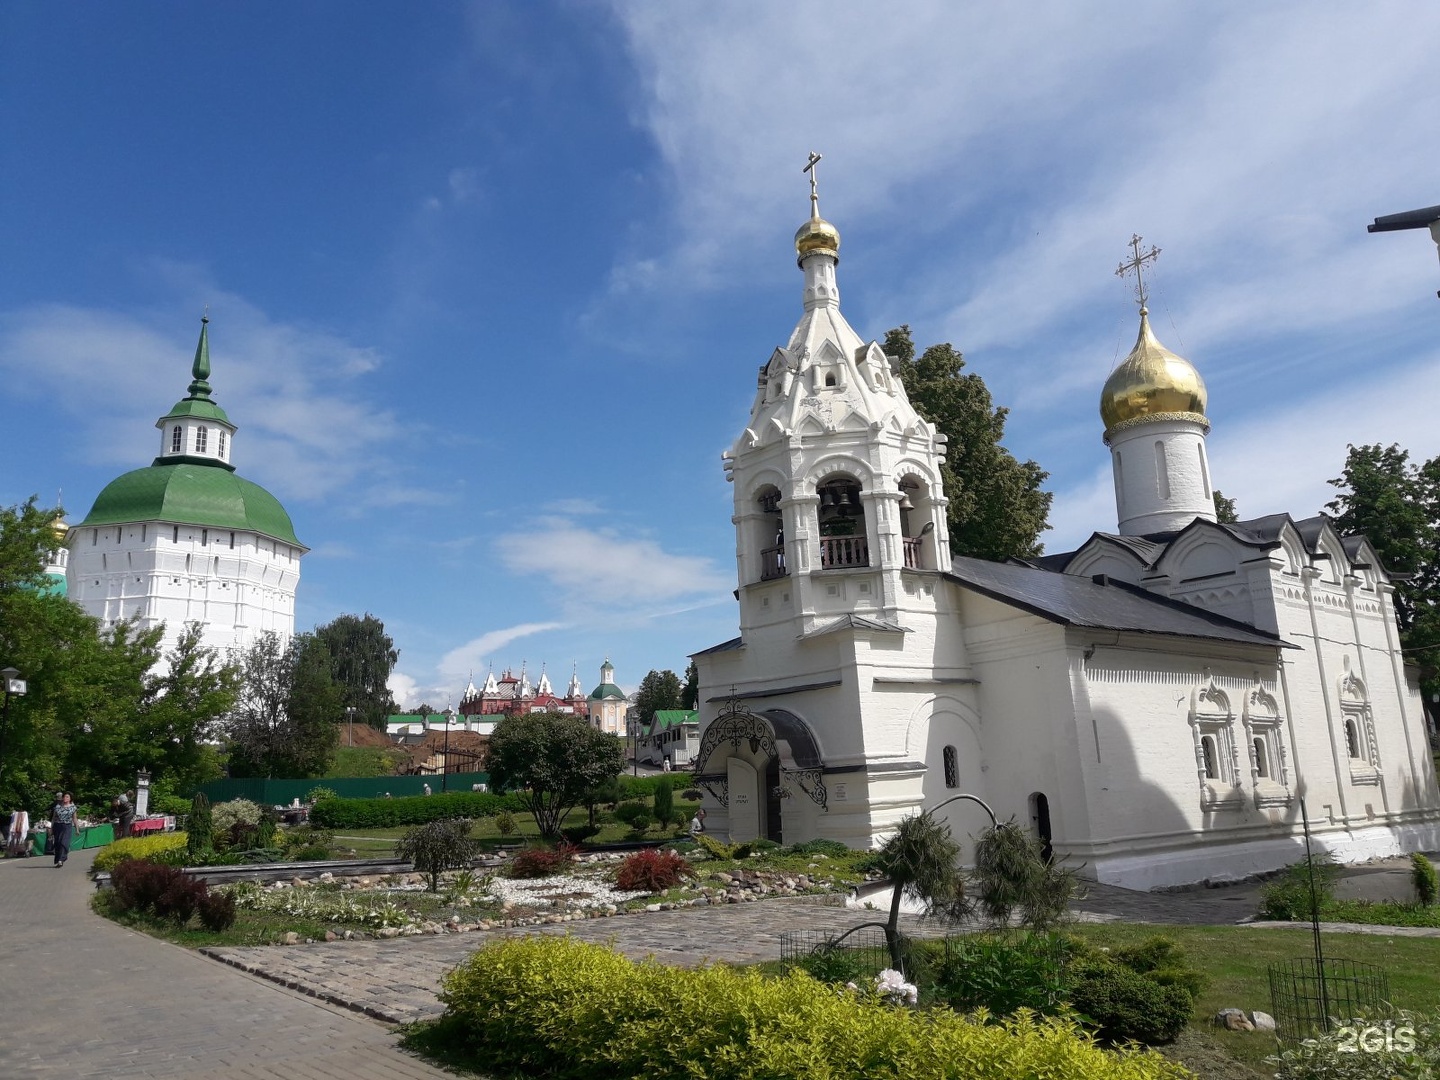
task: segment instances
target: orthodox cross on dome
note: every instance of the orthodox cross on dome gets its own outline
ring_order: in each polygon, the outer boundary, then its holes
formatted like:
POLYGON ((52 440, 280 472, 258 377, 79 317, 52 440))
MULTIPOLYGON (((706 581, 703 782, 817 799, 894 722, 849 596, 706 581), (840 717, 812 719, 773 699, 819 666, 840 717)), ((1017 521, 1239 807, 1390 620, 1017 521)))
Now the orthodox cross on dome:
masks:
POLYGON ((810 175, 810 197, 812 218, 819 218, 818 205, 817 170, 816 166, 823 156, 822 154, 812 151, 809 155, 807 163, 801 171, 810 175))
POLYGON ((1144 313, 1146 309, 1148 297, 1143 280, 1143 268, 1145 264, 1155 262, 1161 250, 1153 245, 1147 253, 1140 250, 1144 239, 1137 234, 1133 234, 1130 243, 1132 250, 1132 258, 1121 262, 1115 272, 1116 276, 1123 278, 1133 272, 1136 278, 1136 291, 1137 303, 1144 313))

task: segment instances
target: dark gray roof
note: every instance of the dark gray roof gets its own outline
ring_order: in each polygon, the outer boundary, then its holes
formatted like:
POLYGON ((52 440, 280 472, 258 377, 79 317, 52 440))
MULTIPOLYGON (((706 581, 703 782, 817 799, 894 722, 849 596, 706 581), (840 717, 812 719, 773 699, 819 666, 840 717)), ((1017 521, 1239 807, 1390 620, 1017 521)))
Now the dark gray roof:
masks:
POLYGON ((743 639, 740 637, 735 637, 719 644, 696 652, 690 655, 696 656, 735 650, 739 649, 743 647, 743 639))
POLYGON ((843 630, 858 630, 897 633, 908 632, 906 628, 893 623, 875 620, 852 613, 848 613, 833 621, 808 633, 804 637, 808 639, 843 630))
POLYGON ((1017 565, 998 563, 956 556, 951 577, 957 584, 1045 619, 1070 626, 1196 638, 1275 647, 1291 647, 1277 635, 1101 575, 1095 579, 1017 565))

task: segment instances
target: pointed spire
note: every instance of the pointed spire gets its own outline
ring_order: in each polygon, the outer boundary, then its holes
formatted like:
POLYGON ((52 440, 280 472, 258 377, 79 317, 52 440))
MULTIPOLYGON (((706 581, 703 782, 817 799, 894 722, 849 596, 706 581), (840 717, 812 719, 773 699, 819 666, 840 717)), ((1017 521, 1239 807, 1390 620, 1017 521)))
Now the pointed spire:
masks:
POLYGON ((212 390, 207 380, 211 371, 211 367, 208 348, 208 309, 206 314, 202 316, 202 327, 192 367, 192 382, 188 389, 188 397, 193 398, 208 399, 212 390))

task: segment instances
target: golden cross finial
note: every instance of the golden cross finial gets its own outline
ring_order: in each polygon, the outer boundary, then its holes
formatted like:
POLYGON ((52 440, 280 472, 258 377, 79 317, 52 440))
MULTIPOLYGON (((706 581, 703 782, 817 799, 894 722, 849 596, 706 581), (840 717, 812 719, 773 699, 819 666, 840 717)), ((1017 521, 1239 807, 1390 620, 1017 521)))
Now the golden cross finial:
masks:
POLYGON ((810 174, 810 195, 812 218, 819 218, 818 205, 817 172, 816 166, 823 156, 819 153, 813 151, 809 153, 807 165, 803 167, 802 172, 810 174))
POLYGON ((1136 290, 1137 302, 1143 312, 1146 308, 1148 298, 1143 279, 1143 266, 1148 263, 1153 263, 1160 253, 1160 249, 1154 246, 1147 252, 1141 252, 1142 237, 1135 233, 1131 238, 1132 258, 1121 263, 1115 272, 1117 276, 1124 278, 1128 274, 1133 272, 1137 278, 1136 290))

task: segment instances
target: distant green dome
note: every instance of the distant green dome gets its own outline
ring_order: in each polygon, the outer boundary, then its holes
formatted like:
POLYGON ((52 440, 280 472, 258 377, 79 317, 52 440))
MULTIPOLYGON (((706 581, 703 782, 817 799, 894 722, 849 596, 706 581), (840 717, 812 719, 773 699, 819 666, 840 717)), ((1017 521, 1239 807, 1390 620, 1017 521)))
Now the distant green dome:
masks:
POLYGON ((154 465, 122 474, 103 489, 80 527, 158 521, 255 532, 299 546, 290 517, 274 495, 223 466, 189 463, 154 465))

